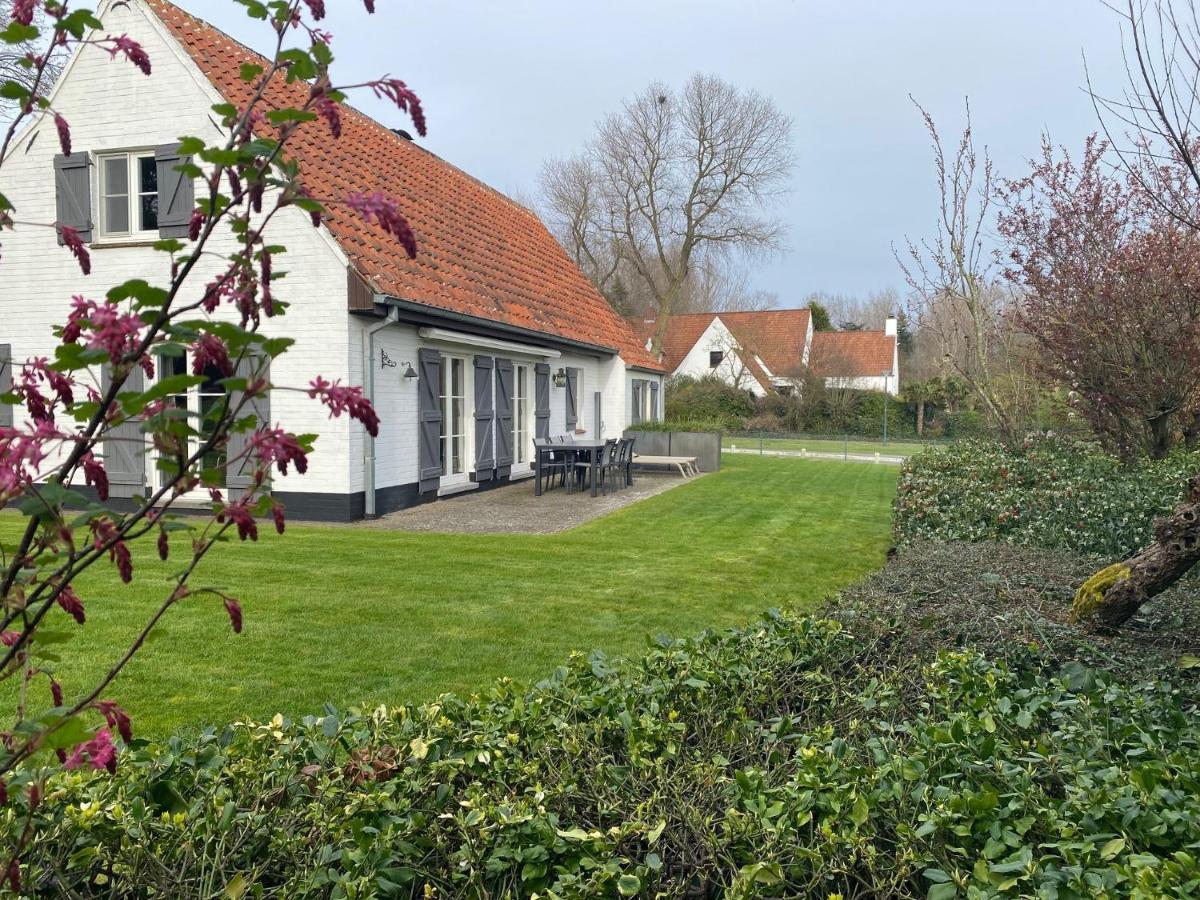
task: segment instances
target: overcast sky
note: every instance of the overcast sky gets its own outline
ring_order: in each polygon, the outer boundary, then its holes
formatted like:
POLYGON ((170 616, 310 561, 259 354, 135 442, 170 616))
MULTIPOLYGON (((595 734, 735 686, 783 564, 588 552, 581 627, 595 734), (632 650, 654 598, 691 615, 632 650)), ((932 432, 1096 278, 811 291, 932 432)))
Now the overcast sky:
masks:
MULTIPOLYGON (((970 96, 977 140, 986 143, 1000 174, 1020 174, 1044 133, 1075 149, 1097 124, 1084 91, 1083 53, 1098 85, 1120 90, 1124 77, 1117 20, 1098 0, 692 0, 507 0, 376 1, 378 13, 368 17, 360 0, 327 0, 337 59, 336 80, 345 83, 387 73, 405 79, 425 102, 430 127, 425 146, 500 190, 529 199, 536 195, 538 171, 545 157, 571 154, 585 142, 598 119, 655 78, 678 86, 694 71, 705 71, 766 94, 793 119, 796 161, 791 190, 777 210, 788 227, 784 254, 756 266, 754 285, 777 293, 783 306, 799 305, 809 292, 861 293, 904 284, 891 244, 929 233, 934 223, 936 195, 928 143, 910 93, 929 109, 951 140, 962 126, 964 97, 970 96)), ((260 50, 265 47, 265 30, 226 0, 180 0, 181 4, 260 50)), ((351 101, 393 127, 410 127, 395 110, 361 93, 351 101)))

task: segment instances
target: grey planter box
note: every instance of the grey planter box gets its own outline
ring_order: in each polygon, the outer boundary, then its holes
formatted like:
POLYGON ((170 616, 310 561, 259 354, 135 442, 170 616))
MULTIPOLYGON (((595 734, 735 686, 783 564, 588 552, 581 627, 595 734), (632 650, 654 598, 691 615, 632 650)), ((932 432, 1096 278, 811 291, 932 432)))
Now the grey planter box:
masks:
POLYGON ((624 436, 635 440, 634 451, 639 454, 655 456, 681 456, 696 457, 697 467, 701 472, 717 472, 720 468, 722 445, 722 434, 718 432, 681 432, 641 431, 634 429, 629 429, 624 432, 624 436))

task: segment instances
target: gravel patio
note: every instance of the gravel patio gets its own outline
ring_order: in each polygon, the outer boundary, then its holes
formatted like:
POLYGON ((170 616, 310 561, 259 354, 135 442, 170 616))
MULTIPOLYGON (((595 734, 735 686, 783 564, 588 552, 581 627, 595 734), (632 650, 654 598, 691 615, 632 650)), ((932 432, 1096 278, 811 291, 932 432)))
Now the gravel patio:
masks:
POLYGON ((548 491, 538 498, 534 493, 534 478, 528 478, 511 485, 485 490, 469 492, 388 514, 377 519, 353 523, 347 527, 422 532, 465 533, 512 533, 545 534, 565 531, 634 503, 697 480, 693 478, 685 480, 678 475, 636 473, 632 486, 593 498, 585 491, 569 494, 560 488, 548 491))

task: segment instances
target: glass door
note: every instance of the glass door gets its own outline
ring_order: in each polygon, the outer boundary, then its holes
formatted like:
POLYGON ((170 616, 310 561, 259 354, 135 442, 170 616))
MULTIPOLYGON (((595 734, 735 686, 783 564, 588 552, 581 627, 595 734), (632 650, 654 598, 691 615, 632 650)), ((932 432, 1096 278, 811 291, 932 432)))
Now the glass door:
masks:
POLYGON ((441 386, 442 426, 440 446, 440 458, 442 470, 441 484, 450 485, 467 482, 470 465, 468 457, 467 412, 467 377, 466 360, 461 357, 443 356, 441 363, 441 386))
POLYGON ((530 418, 530 366, 518 364, 515 368, 514 413, 514 455, 516 464, 525 464, 531 462, 529 418, 530 418))
MULTIPOLYGON (((225 376, 218 370, 210 366, 202 373, 206 381, 183 392, 168 396, 167 402, 179 410, 187 413, 187 422, 197 433, 189 436, 185 452, 190 456, 196 453, 211 435, 212 425, 209 415, 219 415, 217 408, 225 402, 226 390, 220 382, 225 376)), ((209 472, 206 486, 213 486, 224 489, 226 485, 226 455, 224 449, 212 449, 203 456, 202 468, 209 472)), ((189 373, 189 355, 159 357, 159 377, 163 379, 189 373)), ((160 487, 163 479, 169 474, 157 468, 160 487)), ((196 493, 202 493, 204 489, 199 489, 196 493)))

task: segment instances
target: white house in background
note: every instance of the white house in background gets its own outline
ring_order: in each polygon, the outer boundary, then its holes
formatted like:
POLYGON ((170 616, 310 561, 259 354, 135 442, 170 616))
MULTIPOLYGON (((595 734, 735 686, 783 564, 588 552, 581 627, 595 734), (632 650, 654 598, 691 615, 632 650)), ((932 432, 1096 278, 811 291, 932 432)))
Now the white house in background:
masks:
MULTIPOLYGON (((887 392, 894 395, 899 393, 899 364, 896 318, 888 317, 883 331, 814 332, 809 309, 683 314, 670 317, 663 337, 660 361, 672 376, 704 377, 713 375, 760 398, 773 391, 792 391, 800 379, 810 373, 822 376, 828 386, 887 392)), ((648 318, 632 323, 647 350, 651 348, 658 321, 648 318)))
MULTIPOLYGON (((270 373, 275 386, 304 387, 316 375, 365 387, 372 395, 382 426, 375 441, 347 417, 333 419, 299 391, 274 390, 264 411, 271 421, 320 436, 307 476, 277 476, 272 489, 296 518, 352 520, 466 490, 497 486, 529 474, 534 435, 570 433, 592 437, 618 436, 631 421, 660 417, 663 368, 584 277, 532 213, 406 138, 356 111, 344 110, 342 139, 332 142, 323 123, 306 123, 290 146, 315 197, 379 191, 399 199, 417 237, 419 256, 411 262, 383 230, 338 207, 317 230, 300 209, 285 208, 272 225, 272 241, 288 248, 276 294, 290 304, 286 317, 264 320, 266 334, 286 334, 297 341, 270 373)), ((151 78, 90 45, 77 51, 54 90, 52 103, 72 125, 75 153, 61 156, 52 120, 38 120, 23 132, 0 178, 22 221, 57 222, 77 228, 91 248, 93 273, 85 280, 50 228, 22 227, 5 235, 0 275, 0 360, 53 355, 52 325, 63 322, 73 293, 102 296, 110 286, 137 276, 162 283, 168 279, 168 260, 149 245, 161 236, 182 236, 193 207, 193 185, 176 171, 180 136, 221 137, 210 110, 216 103, 244 103, 249 95, 238 68, 262 58, 220 31, 164 0, 105 0, 100 10, 107 33, 131 35, 154 60, 151 78)), ((104 450, 115 495, 131 498, 157 478, 151 450, 123 455, 116 444, 104 450)), ((274 102, 302 106, 309 88, 300 83, 276 88, 274 102)), ((216 260, 198 269, 188 284, 198 294, 218 269, 216 260)), ((210 384, 180 399, 196 409, 221 388, 210 384)), ((233 248, 226 236, 213 250, 233 248)))

